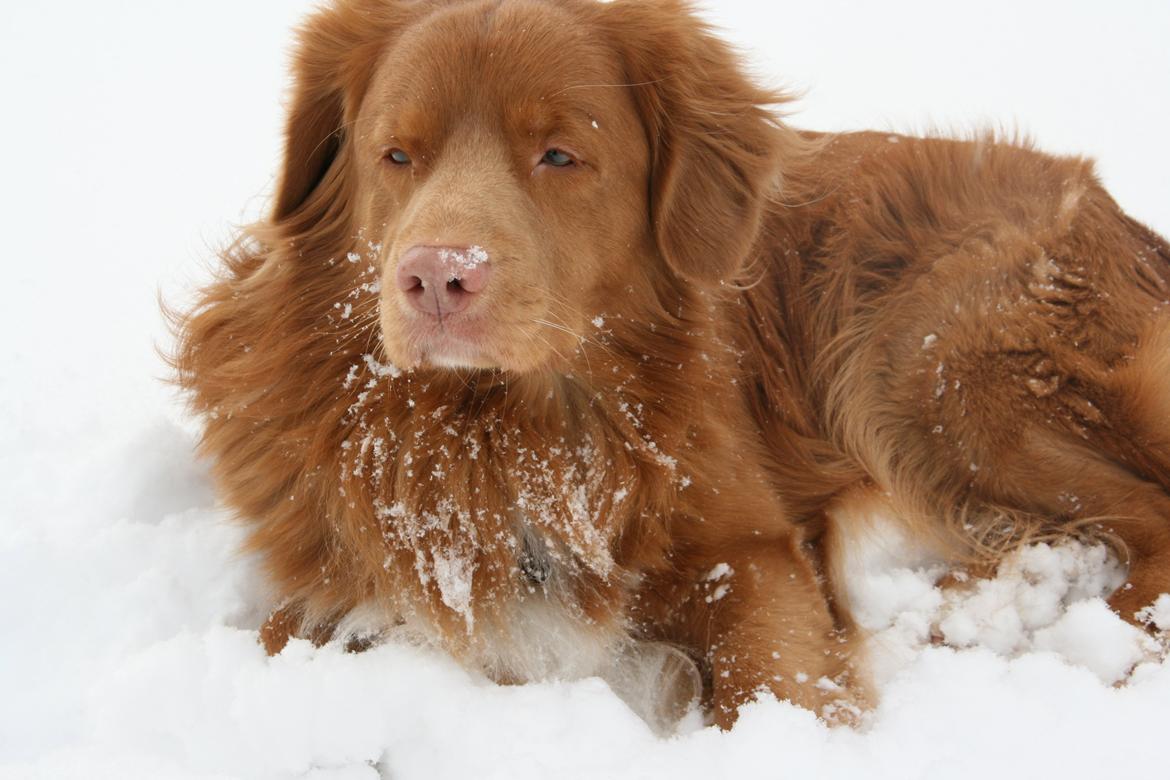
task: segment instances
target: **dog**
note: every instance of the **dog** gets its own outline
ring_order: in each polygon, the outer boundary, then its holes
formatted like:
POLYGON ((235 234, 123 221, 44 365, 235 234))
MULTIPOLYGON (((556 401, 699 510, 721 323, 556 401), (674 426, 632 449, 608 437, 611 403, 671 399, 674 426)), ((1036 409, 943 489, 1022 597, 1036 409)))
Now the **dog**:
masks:
POLYGON ((260 635, 273 654, 293 635, 363 646, 393 634, 434 643, 500 683, 592 674, 644 664, 667 712, 699 696, 715 724, 730 728, 741 705, 764 692, 843 720, 867 704, 864 664, 840 583, 851 529, 835 506, 869 499, 889 505, 911 535, 967 560, 990 561, 1020 542, 1053 533, 1110 539, 1129 565, 1129 579, 1110 604, 1131 622, 1170 582, 1170 246, 1119 210, 1085 160, 1049 157, 1018 143, 869 134, 821 135, 793 130, 776 113, 788 97, 751 83, 734 54, 679 0, 336 0, 305 23, 296 52, 284 158, 270 215, 224 251, 222 274, 178 322, 177 377, 206 423, 203 443, 225 502, 245 521, 280 603, 260 635))

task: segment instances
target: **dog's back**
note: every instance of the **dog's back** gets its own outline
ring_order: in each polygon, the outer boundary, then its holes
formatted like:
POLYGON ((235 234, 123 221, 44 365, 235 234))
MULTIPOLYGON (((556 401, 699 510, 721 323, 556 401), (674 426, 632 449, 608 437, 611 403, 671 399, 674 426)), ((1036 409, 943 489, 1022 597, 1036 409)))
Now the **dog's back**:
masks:
POLYGON ((783 492, 803 513, 812 514, 846 487, 868 479, 891 492, 898 513, 923 530, 950 529, 966 553, 998 548, 1047 531, 1101 525, 1131 556, 1131 586, 1113 599, 1126 616, 1170 586, 1170 402, 1170 313, 1170 250, 1164 240, 1120 211, 1084 160, 1049 157, 1022 146, 985 139, 958 141, 866 133, 829 138, 807 168, 790 174, 784 200, 773 205, 761 279, 744 293, 757 321, 743 334, 757 362, 753 408, 775 455, 773 467, 783 492))

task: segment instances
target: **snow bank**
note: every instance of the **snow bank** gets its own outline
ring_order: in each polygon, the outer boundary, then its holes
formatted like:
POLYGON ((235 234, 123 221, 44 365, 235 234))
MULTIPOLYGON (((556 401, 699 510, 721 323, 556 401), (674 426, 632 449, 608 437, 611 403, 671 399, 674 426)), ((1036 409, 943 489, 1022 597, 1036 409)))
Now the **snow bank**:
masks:
POLYGON ((1006 562, 997 578, 940 590, 941 566, 882 558, 856 573, 851 587, 869 596, 862 617, 879 668, 881 703, 859 729, 829 728, 805 711, 772 699, 749 706, 730 734, 705 728, 693 711, 672 738, 660 739, 599 679, 502 687, 459 668, 437 651, 392 642, 359 655, 295 640, 281 655, 267 659, 257 641, 257 628, 269 605, 253 562, 237 554, 240 531, 200 488, 182 494, 192 506, 175 512, 173 485, 206 485, 191 457, 189 435, 162 421, 131 437, 108 460, 136 490, 138 513, 133 519, 92 518, 65 532, 29 525, 0 539, 0 587, 9 595, 0 610, 5 636, 0 681, 6 700, 0 716, 0 776, 59 778, 438 778, 539 776, 712 778, 762 775, 841 777, 980 777, 989 774, 1094 777, 1120 767, 1163 769, 1166 761, 1159 748, 1170 709, 1170 667, 1157 640, 1119 620, 1100 599, 1119 573, 1099 547, 1032 547, 1006 562), (157 479, 159 463, 167 464, 168 480, 157 479))

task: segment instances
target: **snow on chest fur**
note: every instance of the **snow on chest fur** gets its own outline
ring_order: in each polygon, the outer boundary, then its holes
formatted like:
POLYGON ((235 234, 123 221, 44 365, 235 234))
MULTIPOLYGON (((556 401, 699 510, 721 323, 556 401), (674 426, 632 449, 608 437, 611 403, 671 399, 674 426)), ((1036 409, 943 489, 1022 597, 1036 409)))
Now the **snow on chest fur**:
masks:
POLYGON ((340 445, 340 483, 349 522, 338 529, 342 545, 352 545, 355 559, 366 561, 373 595, 344 621, 339 633, 398 633, 446 648, 464 663, 502 681, 572 678, 599 673, 630 645, 623 604, 637 577, 615 561, 616 538, 625 529, 648 514, 635 498, 648 471, 664 470, 658 448, 614 431, 601 411, 569 399, 526 399, 515 389, 503 388, 460 400, 409 373, 396 377, 384 372, 366 385, 348 412, 349 434, 340 445), (370 547, 382 557, 373 562, 370 547), (558 413, 532 414, 533 409, 558 413))

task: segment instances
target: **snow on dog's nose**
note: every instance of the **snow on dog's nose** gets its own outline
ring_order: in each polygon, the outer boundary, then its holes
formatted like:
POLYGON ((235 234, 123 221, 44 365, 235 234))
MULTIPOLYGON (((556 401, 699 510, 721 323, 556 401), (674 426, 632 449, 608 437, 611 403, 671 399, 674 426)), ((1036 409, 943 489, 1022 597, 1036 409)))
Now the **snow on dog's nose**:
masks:
POLYGON ((412 307, 423 314, 439 318, 465 310, 477 295, 485 289, 489 281, 491 270, 488 254, 483 248, 476 246, 465 247, 417 245, 402 254, 396 274, 398 288, 412 307))

